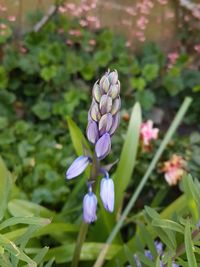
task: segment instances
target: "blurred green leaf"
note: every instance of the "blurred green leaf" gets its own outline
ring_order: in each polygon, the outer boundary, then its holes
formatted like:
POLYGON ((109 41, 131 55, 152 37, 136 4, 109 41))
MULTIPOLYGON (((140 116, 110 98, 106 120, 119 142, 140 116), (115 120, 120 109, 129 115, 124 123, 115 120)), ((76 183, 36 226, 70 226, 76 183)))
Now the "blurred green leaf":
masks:
POLYGON ((197 267, 197 263, 195 257, 193 249, 193 244, 191 236, 190 225, 189 221, 188 220, 185 228, 185 248, 188 261, 188 267, 197 267))
POLYGON ((11 176, 6 167, 1 157, 0 158, 0 221, 3 219, 5 211, 7 207, 9 196, 11 192, 12 186, 12 180, 11 176))

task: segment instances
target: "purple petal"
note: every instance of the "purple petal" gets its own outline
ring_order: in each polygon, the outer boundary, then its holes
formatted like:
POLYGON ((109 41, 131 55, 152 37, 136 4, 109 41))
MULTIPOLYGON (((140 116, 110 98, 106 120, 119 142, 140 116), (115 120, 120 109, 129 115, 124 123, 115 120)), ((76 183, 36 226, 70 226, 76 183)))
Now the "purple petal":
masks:
POLYGON ((74 161, 68 169, 66 173, 66 177, 67 179, 71 179, 77 177, 79 175, 85 170, 89 163, 89 158, 85 156, 80 156, 75 160, 74 161))
POLYGON ((95 147, 95 151, 98 158, 101 159, 105 158, 109 153, 111 149, 111 142, 110 135, 107 133, 105 133, 97 142, 95 147))
POLYGON ((87 194, 86 194, 83 201, 83 219, 85 223, 89 223, 93 222, 97 219, 96 215, 97 203, 97 198, 95 194, 91 192, 87 194))
POLYGON ((109 113, 105 114, 101 117, 101 118, 99 122, 99 127, 100 135, 102 135, 109 131, 112 125, 113 119, 112 120, 112 115, 109 113))
POLYGON ((112 98, 109 96, 104 94, 101 98, 100 101, 100 108, 101 114, 104 114, 110 112, 112 108, 112 98))
POLYGON ((110 212, 113 212, 114 208, 114 184, 112 179, 108 178, 103 178, 101 181, 100 189, 100 193, 101 199, 106 210, 110 212))
POLYGON ((89 141, 93 144, 95 144, 99 138, 99 133, 97 125, 97 123, 93 121, 89 121, 88 123, 87 132, 87 137, 89 141))
POLYGON ((113 116, 113 120, 111 129, 109 130, 109 134, 112 136, 118 127, 119 125, 120 119, 120 115, 118 112, 117 114, 113 116))

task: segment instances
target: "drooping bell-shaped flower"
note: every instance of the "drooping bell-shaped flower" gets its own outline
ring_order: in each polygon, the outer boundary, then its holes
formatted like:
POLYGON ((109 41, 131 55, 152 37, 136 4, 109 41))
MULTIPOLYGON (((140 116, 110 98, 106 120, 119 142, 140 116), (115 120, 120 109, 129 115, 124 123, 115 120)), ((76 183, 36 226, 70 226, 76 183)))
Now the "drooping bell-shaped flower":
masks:
POLYGON ((98 158, 99 159, 101 160, 106 157, 109 153, 111 149, 111 139, 109 134, 107 133, 105 133, 97 142, 95 147, 95 151, 98 158))
POLYGON ((85 156, 78 156, 80 157, 76 158, 68 169, 66 173, 66 177, 67 179, 71 179, 76 177, 82 173, 86 168, 88 165, 90 161, 89 157, 85 156))
POLYGON ((97 204, 97 198, 95 194, 93 193, 91 188, 89 188, 89 191, 85 196, 83 200, 83 219, 85 223, 90 223, 94 222, 97 218, 96 214, 97 204))
POLYGON ((113 212, 114 208, 114 201, 115 197, 114 188, 114 183, 112 179, 108 177, 106 177, 101 180, 100 189, 100 193, 101 199, 106 210, 110 212, 113 212))

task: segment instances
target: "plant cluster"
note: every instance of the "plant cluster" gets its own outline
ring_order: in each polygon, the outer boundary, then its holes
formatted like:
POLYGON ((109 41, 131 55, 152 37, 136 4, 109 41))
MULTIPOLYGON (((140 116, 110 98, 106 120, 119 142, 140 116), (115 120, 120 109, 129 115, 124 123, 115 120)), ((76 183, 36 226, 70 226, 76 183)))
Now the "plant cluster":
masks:
MULTIPOLYGON (((23 262, 32 266, 47 266, 71 263, 75 267, 80 258, 82 266, 91 266, 96 260, 95 267, 100 267, 106 259, 105 266, 155 266, 155 261, 158 266, 189 266, 196 267, 200 263, 199 250, 199 222, 200 218, 199 197, 200 188, 198 178, 200 174, 200 140, 198 120, 200 112, 199 103, 200 74, 192 53, 182 45, 175 51, 167 55, 154 44, 145 44, 136 55, 127 45, 127 40, 123 37, 115 35, 108 29, 102 28, 97 19, 86 14, 95 7, 93 2, 88 10, 83 4, 77 16, 73 5, 61 5, 57 13, 38 31, 27 31, 21 38, 15 37, 12 27, 14 16, 0 19, 0 153, 11 173, 6 168, 2 160, 0 163, 0 266, 22 266, 23 262), (173 118, 185 96, 192 96, 194 100, 187 115, 185 113, 191 101, 187 98, 171 125, 173 118), (88 182, 90 166, 94 170, 98 164, 98 170, 95 176, 95 191, 93 178, 88 182), (116 69, 119 73, 121 88, 116 71, 106 73, 97 83, 93 84, 107 69, 116 69), (95 148, 93 154, 84 136, 86 120, 88 123, 86 134, 89 141, 95 148), (90 227, 82 222, 82 199, 84 195, 84 220, 88 223, 94 222, 90 227), (184 122, 174 137, 171 137, 182 120, 184 122), (66 18, 65 13, 70 10, 74 19, 66 18), (94 97, 88 114, 90 100, 89 94, 94 97), (106 158, 105 165, 100 167, 98 163, 106 158), (99 173, 104 176, 100 184, 98 180, 99 173), (118 130, 112 138, 112 151, 111 148, 111 137, 119 125, 118 130), (171 126, 163 139, 164 133, 170 124, 171 126), (78 158, 69 167, 76 154, 78 158), (141 106, 143 110, 144 119, 142 121, 141 106), (80 174, 81 178, 72 179, 80 174), (194 180, 187 172, 195 176, 194 180), (88 185, 88 194, 84 188, 88 185), (105 209, 113 213, 106 213, 105 209), (87 242, 83 239, 87 235, 87 242), (119 111, 121 105, 121 116, 119 111)), ((144 28, 145 18, 138 22, 138 27, 144 28)), ((0 12, 4 12, 6 8, 0 4, 0 12)), ((38 15, 32 17, 34 24, 38 19, 38 15)), ((144 2, 140 9, 144 10, 144 2)))

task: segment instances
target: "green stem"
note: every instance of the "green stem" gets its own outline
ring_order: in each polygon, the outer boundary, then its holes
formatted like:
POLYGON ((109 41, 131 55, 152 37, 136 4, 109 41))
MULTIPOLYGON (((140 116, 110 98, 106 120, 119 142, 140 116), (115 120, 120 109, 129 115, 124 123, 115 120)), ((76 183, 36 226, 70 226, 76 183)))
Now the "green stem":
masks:
MULTIPOLYGON (((82 222, 81 224, 79 233, 77 239, 76 243, 72 260, 71 267, 77 267, 80 257, 82 247, 85 240, 89 225, 82 222)), ((94 154, 91 168, 90 177, 88 181, 90 182, 94 182, 97 180, 99 172, 99 162, 95 154, 94 152, 94 154)), ((94 192, 95 190, 95 185, 94 183, 93 190, 94 192)))
POLYGON ((178 112, 175 117, 162 142, 155 155, 150 164, 139 185, 138 186, 129 202, 121 216, 119 220, 113 229, 108 238, 93 267, 100 267, 103 265, 109 246, 112 242, 122 226, 124 221, 132 208, 145 185, 147 181, 155 167, 161 156, 167 145, 175 132, 182 120, 192 101, 192 99, 188 97, 186 97, 178 112))

